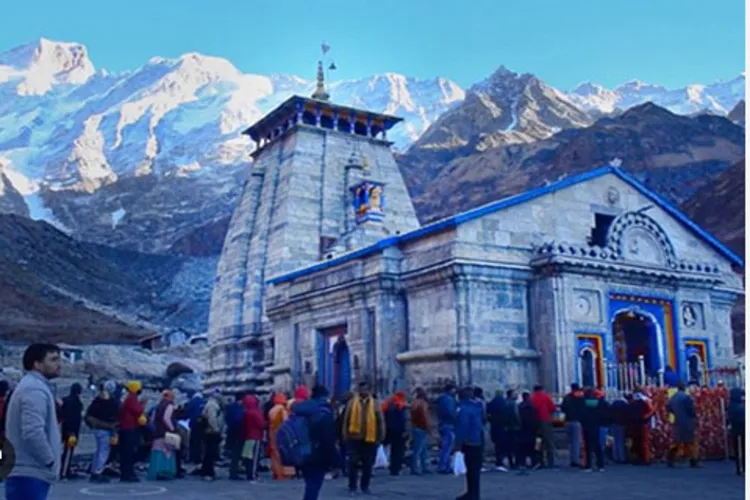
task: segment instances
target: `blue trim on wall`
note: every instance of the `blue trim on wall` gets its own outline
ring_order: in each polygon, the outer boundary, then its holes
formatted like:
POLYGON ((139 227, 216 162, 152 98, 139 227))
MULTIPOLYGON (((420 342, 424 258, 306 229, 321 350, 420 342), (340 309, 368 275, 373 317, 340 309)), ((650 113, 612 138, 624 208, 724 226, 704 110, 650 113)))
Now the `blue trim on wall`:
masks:
POLYGON ((474 209, 429 224, 399 236, 386 238, 373 245, 340 256, 269 280, 270 285, 289 281, 322 270, 335 266, 347 261, 372 255, 387 247, 394 246, 427 236, 458 227, 460 224, 471 221, 504 209, 509 208, 587 181, 612 173, 631 186, 658 206, 674 217, 688 229, 711 246, 735 265, 744 266, 743 260, 709 233, 702 229, 679 210, 631 176, 620 169, 610 166, 605 166, 577 175, 573 175, 552 184, 540 187, 484 205, 474 209))

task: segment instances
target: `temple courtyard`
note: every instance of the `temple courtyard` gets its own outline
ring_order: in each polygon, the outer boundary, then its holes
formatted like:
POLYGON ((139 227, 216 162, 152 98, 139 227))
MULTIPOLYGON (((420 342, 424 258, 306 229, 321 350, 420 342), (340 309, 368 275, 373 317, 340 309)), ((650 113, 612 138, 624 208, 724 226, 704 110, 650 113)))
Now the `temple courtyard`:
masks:
MULTIPOLYGON (((708 491, 712 499, 729 500, 745 498, 744 478, 735 475, 733 463, 708 461, 701 470, 690 469, 685 466, 671 470, 662 465, 654 465, 649 467, 611 466, 603 473, 587 473, 566 468, 535 472, 526 477, 491 471, 482 474, 482 497, 487 500, 534 498, 573 500, 604 498, 608 500, 661 500, 678 497, 682 500, 704 500, 708 491)), ((49 497, 50 500, 77 500, 89 497, 96 497, 112 499, 141 497, 189 500, 219 499, 296 500, 302 497, 303 483, 297 480, 281 482, 266 479, 256 484, 228 481, 226 471, 222 471, 222 478, 210 484, 194 478, 165 483, 145 482, 136 485, 114 483, 107 485, 93 485, 85 481, 68 482, 55 485, 49 497)), ((373 498, 388 498, 411 497, 423 500, 453 499, 463 492, 463 478, 433 475, 416 477, 406 475, 394 478, 381 470, 376 472, 372 485, 373 498)), ((324 500, 348 497, 344 478, 325 482, 320 498, 324 500)))

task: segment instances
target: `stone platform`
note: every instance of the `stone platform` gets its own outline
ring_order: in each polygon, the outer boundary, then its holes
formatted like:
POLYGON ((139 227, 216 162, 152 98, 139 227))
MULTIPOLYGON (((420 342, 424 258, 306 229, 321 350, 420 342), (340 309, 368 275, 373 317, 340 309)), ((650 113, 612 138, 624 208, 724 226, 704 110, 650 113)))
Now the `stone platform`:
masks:
MULTIPOLYGON (((562 500, 576 500, 605 497, 609 500, 662 500, 675 497, 678 491, 680 500, 704 500, 707 491, 715 499, 742 499, 745 493, 744 479, 735 475, 733 464, 725 462, 709 462, 703 469, 695 470, 684 467, 671 470, 662 465, 646 467, 612 466, 603 473, 588 473, 566 469, 534 472, 529 477, 491 471, 482 474, 482 497, 487 500, 506 498, 540 498, 562 500)), ((302 497, 303 483, 297 480, 283 482, 271 481, 265 474, 260 482, 254 485, 226 480, 226 470, 221 470, 220 479, 210 484, 193 478, 169 482, 144 482, 135 485, 114 483, 110 485, 93 485, 85 481, 62 483, 54 486, 48 500, 79 500, 87 498, 129 499, 144 498, 156 499, 178 498, 182 500, 226 499, 283 500, 297 500, 302 497)), ((422 500, 451 500, 463 492, 464 484, 463 478, 431 475, 420 477, 405 476, 393 478, 380 469, 372 481, 373 497, 363 497, 388 499, 410 497, 422 500)), ((326 481, 320 496, 322 500, 347 498, 346 482, 343 478, 326 481)))

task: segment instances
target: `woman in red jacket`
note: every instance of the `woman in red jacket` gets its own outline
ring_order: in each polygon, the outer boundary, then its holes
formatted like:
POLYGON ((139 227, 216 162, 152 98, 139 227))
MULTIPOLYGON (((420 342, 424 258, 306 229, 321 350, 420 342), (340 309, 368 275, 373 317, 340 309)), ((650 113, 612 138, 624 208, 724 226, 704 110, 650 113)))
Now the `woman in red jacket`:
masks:
POLYGON ((246 467, 247 479, 252 482, 258 481, 258 470, 265 426, 265 421, 259 406, 258 399, 251 395, 247 395, 243 400, 245 411, 243 419, 243 434, 244 444, 242 452, 243 461, 246 467))
POLYGON ((138 445, 138 428, 146 423, 144 412, 144 402, 138 399, 141 393, 142 387, 141 383, 136 381, 131 381, 126 384, 126 388, 128 392, 126 397, 119 409, 119 439, 120 461, 120 471, 121 481, 126 482, 139 482, 134 469, 135 461, 135 457, 138 445))

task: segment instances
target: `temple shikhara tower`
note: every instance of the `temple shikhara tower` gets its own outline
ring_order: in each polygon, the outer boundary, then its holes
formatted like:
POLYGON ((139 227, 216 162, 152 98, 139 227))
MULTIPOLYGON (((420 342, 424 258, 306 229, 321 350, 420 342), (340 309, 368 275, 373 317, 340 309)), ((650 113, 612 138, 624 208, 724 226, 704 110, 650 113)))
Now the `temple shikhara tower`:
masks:
POLYGON ((330 103, 324 84, 322 63, 319 63, 316 92, 309 98, 293 96, 244 132, 257 144, 248 178, 241 198, 232 218, 224 246, 212 297, 209 324, 209 340, 211 346, 209 384, 240 390, 262 387, 272 381, 268 370, 273 364, 275 339, 264 305, 268 288, 267 280, 345 252, 351 251, 417 228, 419 224, 410 198, 387 140, 387 131, 402 119, 330 103))
POLYGON ((570 382, 622 389, 675 372, 679 378, 708 382, 714 369, 734 366, 730 316, 734 302, 745 293, 740 274, 744 261, 614 162, 421 227, 386 136, 400 118, 331 103, 319 64, 317 89, 310 98, 293 96, 244 132, 256 143, 244 191, 235 210, 225 241, 212 296, 209 323, 210 358, 206 384, 229 392, 286 390, 300 383, 322 383, 339 396, 359 380, 368 379, 382 395, 398 388, 439 385, 446 379, 491 390, 544 384, 551 392, 563 392, 570 382))

